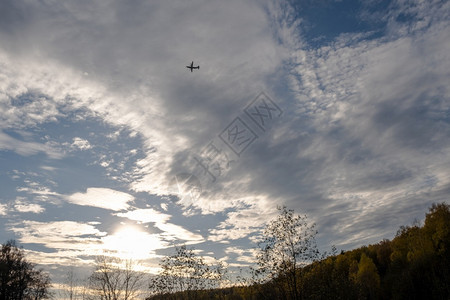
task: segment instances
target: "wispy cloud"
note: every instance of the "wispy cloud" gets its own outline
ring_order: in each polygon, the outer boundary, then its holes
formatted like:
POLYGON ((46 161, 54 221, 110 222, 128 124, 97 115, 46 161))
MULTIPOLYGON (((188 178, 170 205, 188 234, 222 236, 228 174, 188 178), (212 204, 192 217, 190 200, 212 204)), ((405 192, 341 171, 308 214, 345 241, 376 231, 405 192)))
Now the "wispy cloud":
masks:
POLYGON ((164 223, 168 221, 171 217, 170 215, 156 211, 156 210, 149 208, 145 209, 138 209, 129 211, 125 213, 117 213, 117 216, 127 218, 131 220, 138 221, 144 223, 164 223))
MULTIPOLYGON (((300 169, 308 170, 308 177, 314 181, 295 176, 297 182, 309 183, 309 187, 303 185, 307 195, 292 197, 291 206, 308 208, 313 214, 325 233, 330 223, 343 236, 351 236, 351 239, 339 238, 335 239, 344 245, 365 243, 385 237, 390 228, 395 228, 406 222, 391 218, 393 214, 416 215, 418 210, 434 201, 443 201, 442 189, 447 189, 450 183, 448 175, 443 176, 442 166, 450 165, 448 153, 449 144, 446 138, 450 132, 448 117, 450 91, 446 82, 450 79, 450 74, 446 68, 450 64, 448 34, 444 24, 448 24, 444 17, 445 2, 422 4, 413 1, 412 6, 406 9, 401 1, 396 4, 398 11, 389 11, 392 15, 410 9, 418 10, 407 23, 394 25, 394 18, 390 18, 388 28, 391 34, 387 38, 359 40, 355 35, 343 35, 335 44, 323 46, 318 49, 294 51, 291 81, 297 100, 297 112, 302 118, 311 122, 304 130, 304 135, 295 137, 300 150, 288 159, 300 169), (360 228, 367 228, 363 234, 356 234, 360 228), (428 204, 424 203, 423 193, 427 193, 428 204), (424 19, 417 15, 434 15, 424 19), (400 207, 409 211, 400 212, 400 207), (310 192, 313 196, 308 202, 310 192)), ((304 171, 297 174, 305 176, 304 171)))
POLYGON ((32 203, 27 203, 23 201, 16 201, 14 205, 15 210, 22 213, 26 213, 29 212, 39 214, 37 213, 41 213, 46 210, 41 205, 32 203))
POLYGON ((15 152, 21 155, 26 156, 35 155, 42 152, 49 156, 50 158, 59 159, 65 156, 57 150, 48 145, 40 143, 35 142, 25 141, 19 140, 11 136, 0 130, 0 150, 10 150, 15 152))
POLYGON ((19 235, 20 237, 19 241, 23 243, 31 243, 40 244, 50 249, 68 249, 80 251, 87 250, 87 246, 94 247, 90 250, 99 249, 100 240, 99 238, 106 235, 106 232, 102 232, 92 225, 79 222, 69 221, 44 222, 32 221, 24 221, 16 224, 11 224, 10 230, 19 235))

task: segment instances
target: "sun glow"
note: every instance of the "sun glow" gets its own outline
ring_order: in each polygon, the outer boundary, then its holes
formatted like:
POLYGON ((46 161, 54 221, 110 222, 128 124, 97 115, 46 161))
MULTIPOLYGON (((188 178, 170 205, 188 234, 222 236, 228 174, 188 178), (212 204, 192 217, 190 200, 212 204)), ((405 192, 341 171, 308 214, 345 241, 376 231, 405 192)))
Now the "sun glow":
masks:
POLYGON ((104 240, 104 245, 107 250, 115 253, 120 258, 138 260, 149 258, 151 251, 160 247, 163 247, 162 243, 157 235, 147 233, 133 226, 126 225, 120 228, 113 234, 105 237, 104 240))

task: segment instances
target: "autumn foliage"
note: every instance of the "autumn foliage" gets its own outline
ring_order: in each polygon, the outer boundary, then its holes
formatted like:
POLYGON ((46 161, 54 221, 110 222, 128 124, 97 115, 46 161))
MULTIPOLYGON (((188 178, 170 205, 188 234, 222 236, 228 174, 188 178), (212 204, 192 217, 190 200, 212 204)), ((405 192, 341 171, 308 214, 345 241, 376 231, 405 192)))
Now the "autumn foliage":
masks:
MULTIPOLYGON (((314 233, 313 228, 305 223, 303 218, 293 215, 292 211, 283 210, 280 218, 271 223, 271 226, 285 223, 291 233, 297 234, 294 227, 306 229, 309 233, 302 238, 294 239, 289 233, 285 237, 306 247, 295 248, 293 243, 275 244, 273 238, 282 236, 278 230, 265 232, 267 239, 261 250, 277 248, 277 252, 282 254, 287 260, 285 264, 280 261, 269 267, 269 280, 265 282, 256 282, 252 285, 210 290, 206 293, 202 291, 196 294, 190 291, 191 299, 314 299, 450 299, 450 206, 444 203, 431 205, 423 225, 401 226, 393 240, 384 240, 378 243, 327 257, 302 266, 296 258, 315 258, 313 242, 314 233), (291 245, 292 252, 287 251, 286 245, 291 245), (277 234, 270 237, 271 232, 277 234), (279 272, 277 276, 273 271, 279 272), (294 255, 298 252, 299 256, 294 255)), ((183 299, 184 293, 179 293, 171 299, 183 299)))

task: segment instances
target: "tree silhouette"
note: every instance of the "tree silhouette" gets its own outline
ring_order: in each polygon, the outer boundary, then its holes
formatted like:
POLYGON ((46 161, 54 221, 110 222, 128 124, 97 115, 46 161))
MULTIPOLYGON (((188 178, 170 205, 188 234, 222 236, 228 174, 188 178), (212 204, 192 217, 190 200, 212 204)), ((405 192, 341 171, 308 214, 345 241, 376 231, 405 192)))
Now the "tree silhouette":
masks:
POLYGON ((125 300, 135 299, 138 295, 142 286, 144 278, 141 273, 134 270, 135 264, 130 260, 124 260, 114 257, 101 255, 103 256, 97 256, 95 260, 95 269, 89 278, 91 295, 90 299, 125 300))
POLYGON ((25 258, 24 251, 16 246, 15 241, 10 241, 1 245, 0 258, 0 300, 45 299, 50 297, 49 289, 50 285, 50 279, 48 275, 41 270, 36 270, 35 265, 29 262, 25 258))
POLYGON ((314 224, 308 224, 306 216, 295 215, 293 210, 283 207, 279 208, 280 214, 276 219, 269 222, 266 226, 263 232, 263 238, 259 245, 260 249, 257 258, 258 267, 256 271, 256 276, 260 283, 271 280, 280 293, 287 293, 290 299, 300 299, 299 289, 300 285, 298 273, 300 267, 315 260, 319 257, 319 252, 316 245, 315 238, 317 232, 314 224))
POLYGON ((217 288, 224 277, 225 270, 221 262, 217 262, 217 264, 207 264, 203 258, 196 255, 192 249, 187 249, 184 245, 175 248, 175 254, 162 259, 161 266, 161 270, 159 274, 150 280, 150 289, 153 293, 161 295, 171 293, 190 291, 197 291, 206 289, 217 288))

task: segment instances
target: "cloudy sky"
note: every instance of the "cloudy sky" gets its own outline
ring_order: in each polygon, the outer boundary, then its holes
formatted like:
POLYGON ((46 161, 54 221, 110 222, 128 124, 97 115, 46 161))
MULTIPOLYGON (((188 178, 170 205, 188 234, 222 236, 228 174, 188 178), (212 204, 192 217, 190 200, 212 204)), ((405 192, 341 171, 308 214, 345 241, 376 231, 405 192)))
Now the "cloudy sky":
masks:
POLYGON ((0 5, 0 242, 14 239, 25 248, 30 258, 53 272, 55 281, 69 267, 90 268, 93 256, 107 250, 140 260, 149 271, 155 271, 161 256, 171 252, 172 245, 186 243, 205 256, 221 258, 232 266, 244 266, 252 261, 254 242, 262 225, 277 214, 276 206, 285 205, 316 223, 320 248, 327 251, 333 245, 344 250, 394 237, 398 227, 422 219, 432 202, 448 201, 450 190, 450 1, 395 0, 391 1, 324 0, 278 1, 198 0, 188 1, 117 1, 1 0, 0 5), (192 72, 185 67, 192 61, 201 68, 192 72))

